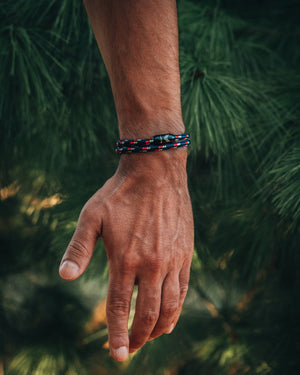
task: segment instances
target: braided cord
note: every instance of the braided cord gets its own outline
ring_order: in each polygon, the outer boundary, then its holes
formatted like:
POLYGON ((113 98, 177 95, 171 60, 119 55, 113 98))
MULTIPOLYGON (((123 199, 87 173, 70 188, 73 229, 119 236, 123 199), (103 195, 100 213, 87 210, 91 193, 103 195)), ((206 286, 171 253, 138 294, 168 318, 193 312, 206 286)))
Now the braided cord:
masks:
POLYGON ((186 147, 190 145, 191 141, 189 140, 185 140, 179 142, 163 144, 161 145, 152 145, 125 147, 127 146, 121 147, 117 147, 115 151, 119 154, 127 153, 125 154, 132 153, 137 153, 150 152, 167 150, 174 149, 181 147, 186 147))
POLYGON ((120 154, 125 153, 131 153, 146 152, 159 151, 178 148, 179 147, 186 147, 190 145, 189 134, 181 134, 177 135, 169 134, 162 134, 160 135, 155 135, 154 137, 143 139, 128 139, 120 140, 117 142, 115 151, 120 154))
POLYGON ((136 145, 137 146, 146 145, 157 144, 174 143, 178 141, 187 139, 189 138, 189 134, 181 134, 177 135, 169 134, 164 134, 160 135, 155 135, 154 137, 143 139, 134 139, 130 140, 130 139, 119 140, 117 144, 117 147, 126 146, 132 146, 136 145))

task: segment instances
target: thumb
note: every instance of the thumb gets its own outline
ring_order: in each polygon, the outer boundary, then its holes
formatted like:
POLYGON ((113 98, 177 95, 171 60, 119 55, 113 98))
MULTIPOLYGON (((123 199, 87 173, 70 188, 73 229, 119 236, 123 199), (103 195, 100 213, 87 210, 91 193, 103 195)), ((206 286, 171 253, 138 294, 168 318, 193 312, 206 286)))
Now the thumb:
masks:
POLYGON ((63 257, 60 265, 59 272, 60 276, 66 280, 72 280, 78 278, 86 269, 92 256, 101 228, 101 221, 96 213, 88 207, 84 207, 80 214, 76 229, 63 257))

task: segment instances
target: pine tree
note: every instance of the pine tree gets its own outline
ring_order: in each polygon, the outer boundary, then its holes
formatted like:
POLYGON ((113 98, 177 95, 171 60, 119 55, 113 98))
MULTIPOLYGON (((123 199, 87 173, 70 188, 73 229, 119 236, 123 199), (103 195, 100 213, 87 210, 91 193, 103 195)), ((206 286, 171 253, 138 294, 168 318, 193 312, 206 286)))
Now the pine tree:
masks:
POLYGON ((93 260, 84 276, 70 284, 60 280, 57 274, 58 263, 75 227, 79 212, 86 200, 113 174, 118 162, 113 146, 117 137, 117 120, 109 80, 82 3, 76 0, 24 1, 2 0, 0 7, 0 71, 2 86, 0 98, 0 354, 0 372, 10 375, 161 374, 208 374, 228 375, 256 374, 295 375, 299 373, 299 304, 300 192, 300 137, 299 114, 300 93, 298 4, 295 0, 255 1, 246 3, 232 0, 214 1, 180 0, 178 4, 180 43, 180 64, 184 121, 192 139, 188 169, 195 221, 195 249, 189 292, 181 318, 174 332, 148 343, 124 365, 118 365, 108 355, 104 302, 108 277, 105 251, 101 241, 97 246, 93 260))

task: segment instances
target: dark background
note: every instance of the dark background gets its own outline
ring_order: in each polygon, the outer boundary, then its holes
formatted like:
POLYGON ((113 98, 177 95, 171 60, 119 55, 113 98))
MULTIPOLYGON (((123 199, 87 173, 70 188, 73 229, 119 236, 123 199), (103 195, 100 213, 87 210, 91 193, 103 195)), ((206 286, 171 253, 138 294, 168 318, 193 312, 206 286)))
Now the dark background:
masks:
POLYGON ((299 299, 300 146, 299 1, 178 1, 183 118, 192 140, 188 165, 189 183, 194 209, 196 241, 189 292, 179 324, 171 335, 165 335, 149 343, 125 364, 117 364, 108 356, 105 311, 107 268, 105 249, 100 241, 85 276, 73 282, 66 282, 58 278, 58 264, 75 227, 78 215, 85 201, 114 173, 118 160, 113 149, 118 136, 116 115, 108 77, 81 1, 75 0, 2 0, 0 6, 0 272, 0 374, 16 375, 177 374, 233 375, 254 374, 299 375, 299 299))

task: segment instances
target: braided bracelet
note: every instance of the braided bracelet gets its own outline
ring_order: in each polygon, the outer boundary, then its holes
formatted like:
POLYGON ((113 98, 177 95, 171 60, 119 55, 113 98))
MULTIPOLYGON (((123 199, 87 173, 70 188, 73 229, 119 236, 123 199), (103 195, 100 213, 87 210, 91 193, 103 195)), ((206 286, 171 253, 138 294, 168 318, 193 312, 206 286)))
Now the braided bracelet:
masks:
POLYGON ((117 142, 115 151, 120 154, 125 153, 131 153, 146 152, 159 151, 178 148, 179 147, 185 147, 190 145, 189 134, 182 134, 178 135, 168 134, 164 134, 160 135, 155 135, 154 137, 145 139, 121 140, 117 142))

